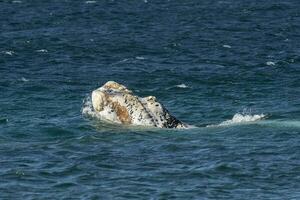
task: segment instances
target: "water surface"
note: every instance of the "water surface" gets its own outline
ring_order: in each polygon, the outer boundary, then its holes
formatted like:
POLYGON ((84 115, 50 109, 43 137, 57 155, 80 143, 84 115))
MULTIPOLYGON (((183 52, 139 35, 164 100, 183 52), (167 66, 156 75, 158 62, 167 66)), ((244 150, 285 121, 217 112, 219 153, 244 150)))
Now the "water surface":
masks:
POLYGON ((69 1, 0 1, 0 199, 7 199, 300 199, 300 80, 299 55, 300 33, 299 2, 294 0, 280 1, 198 1, 194 0, 180 1, 69 1), (155 95, 177 118, 197 128, 185 130, 147 129, 139 127, 129 127, 104 123, 82 113, 92 90, 109 80, 114 80, 127 86, 140 96, 155 95), (255 115, 263 116, 256 121, 252 120, 255 115))

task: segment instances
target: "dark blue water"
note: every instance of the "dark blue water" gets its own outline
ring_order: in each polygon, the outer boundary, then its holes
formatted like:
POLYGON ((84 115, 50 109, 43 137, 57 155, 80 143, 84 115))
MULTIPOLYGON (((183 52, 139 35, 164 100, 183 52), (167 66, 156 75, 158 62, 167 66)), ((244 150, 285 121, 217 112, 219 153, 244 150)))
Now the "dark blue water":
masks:
POLYGON ((300 199, 300 19, 300 2, 295 0, 279 1, 275 0, 259 1, 228 0, 218 1, 156 1, 152 0, 118 1, 34 1, 29 0, 15 1, 5 0, 0 3, 0 199, 300 199), (108 124, 92 118, 85 111, 88 107, 90 92, 109 80, 114 80, 127 86, 140 96, 155 95, 177 118, 197 128, 182 130, 148 129, 108 124))

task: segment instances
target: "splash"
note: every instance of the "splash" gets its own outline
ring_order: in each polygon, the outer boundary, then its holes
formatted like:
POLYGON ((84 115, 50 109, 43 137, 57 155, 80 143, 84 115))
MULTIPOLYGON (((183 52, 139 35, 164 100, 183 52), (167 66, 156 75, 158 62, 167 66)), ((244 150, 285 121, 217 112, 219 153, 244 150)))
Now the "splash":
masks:
POLYGON ((82 111, 81 109, 83 116, 84 116, 88 118, 99 120, 109 123, 113 123, 104 118, 99 114, 95 111, 92 104, 91 95, 88 95, 88 96, 84 98, 83 102, 82 111))
POLYGON ((249 114, 244 114, 236 113, 231 120, 227 120, 217 125, 208 125, 207 127, 223 126, 227 126, 239 124, 244 124, 246 123, 258 121, 266 118, 266 115, 262 114, 257 114, 253 115, 249 114))
POLYGON ((96 112, 94 110, 92 104, 91 97, 90 95, 88 96, 83 100, 82 113, 84 116, 88 117, 97 118, 98 116, 96 112))

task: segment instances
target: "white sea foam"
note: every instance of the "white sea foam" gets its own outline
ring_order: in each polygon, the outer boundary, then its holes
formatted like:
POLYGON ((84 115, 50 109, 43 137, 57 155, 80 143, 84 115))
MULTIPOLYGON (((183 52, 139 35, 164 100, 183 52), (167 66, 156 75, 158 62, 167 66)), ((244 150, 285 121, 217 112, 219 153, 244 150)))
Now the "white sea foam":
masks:
POLYGON ((226 44, 222 46, 225 48, 231 48, 231 46, 226 44))
POLYGON ((141 56, 137 56, 136 59, 139 60, 144 60, 145 58, 141 56))
POLYGON ((228 126, 238 124, 243 124, 258 121, 263 119, 266 118, 266 115, 262 114, 257 114, 253 115, 249 114, 242 114, 238 113, 234 115, 232 119, 228 120, 225 121, 219 124, 215 125, 208 125, 207 127, 224 126, 228 126))
POLYGON ((274 66, 275 64, 275 62, 269 61, 265 63, 269 66, 274 66))
POLYGON ((24 82, 28 82, 29 80, 23 77, 20 79, 20 80, 24 82))
POLYGON ((98 1, 85 1, 86 4, 90 4, 95 3, 98 1))
POLYGON ((40 52, 45 53, 49 51, 45 49, 38 49, 40 50, 36 50, 36 52, 40 52))
POLYGON ((13 51, 2 51, 2 53, 12 56, 15 52, 13 51))
POLYGON ((188 86, 184 84, 178 84, 180 85, 176 85, 176 87, 181 88, 188 88, 188 86))

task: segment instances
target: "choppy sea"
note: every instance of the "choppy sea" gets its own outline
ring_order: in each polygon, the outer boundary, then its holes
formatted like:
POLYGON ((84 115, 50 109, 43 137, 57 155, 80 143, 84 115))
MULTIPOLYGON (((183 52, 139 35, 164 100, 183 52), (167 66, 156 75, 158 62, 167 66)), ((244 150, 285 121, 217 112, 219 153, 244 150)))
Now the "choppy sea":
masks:
POLYGON ((295 0, 268 0, 264 1, 224 0, 215 1, 179 0, 160 1, 152 0, 114 1, 53 0, 49 1, 19 0, 2 0, 0 4, 0 199, 281 199, 300 199, 300 2, 295 0), (153 95, 167 107, 169 111, 179 119, 196 127, 184 130, 156 129, 110 124, 91 117, 90 92, 110 80, 114 80, 125 85, 140 96, 153 95))

